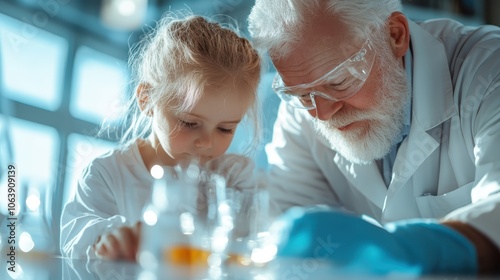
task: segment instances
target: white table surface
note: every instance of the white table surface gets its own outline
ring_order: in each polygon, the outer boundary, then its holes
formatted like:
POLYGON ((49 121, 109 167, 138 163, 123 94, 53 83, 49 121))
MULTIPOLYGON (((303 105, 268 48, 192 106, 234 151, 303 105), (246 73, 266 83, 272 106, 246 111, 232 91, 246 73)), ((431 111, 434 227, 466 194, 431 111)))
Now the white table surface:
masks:
MULTIPOLYGON (((165 265, 155 271, 144 270, 140 265, 132 262, 96 260, 89 261, 83 260, 70 260, 59 257, 29 257, 17 256, 16 265, 22 269, 22 273, 8 274, 6 268, 6 255, 0 256, 2 269, 0 273, 0 279, 55 280, 59 279, 72 280, 92 280, 96 279, 107 280, 149 280, 172 279, 211 279, 207 269, 203 267, 194 268, 165 265)), ((287 280, 298 280, 309 279, 313 280, 332 279, 425 279, 431 280, 490 279, 499 279, 499 277, 483 278, 452 275, 442 276, 427 276, 423 277, 398 275, 391 275, 385 276, 344 274, 330 265, 313 260, 298 260, 278 259, 261 268, 238 266, 226 268, 222 278, 214 278, 217 279, 287 280)))

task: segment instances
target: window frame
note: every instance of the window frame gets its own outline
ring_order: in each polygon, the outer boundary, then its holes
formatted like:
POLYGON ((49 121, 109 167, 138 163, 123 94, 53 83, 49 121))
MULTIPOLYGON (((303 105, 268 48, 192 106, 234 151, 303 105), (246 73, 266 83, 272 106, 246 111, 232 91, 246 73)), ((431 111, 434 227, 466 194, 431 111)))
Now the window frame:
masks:
MULTIPOLYGON (((99 34, 95 34, 64 21, 59 18, 48 15, 48 21, 42 26, 34 26, 61 37, 67 40, 68 46, 63 71, 61 90, 61 102, 59 108, 52 111, 10 99, 4 96, 6 101, 10 106, 10 117, 16 118, 52 127, 57 130, 59 143, 57 160, 54 168, 56 172, 54 180, 55 184, 52 189, 51 210, 52 216, 50 225, 56 246, 56 254, 60 254, 59 246, 60 236, 60 218, 63 207, 63 198, 66 191, 66 169, 68 157, 68 137, 72 134, 79 134, 97 138, 96 134, 100 128, 100 124, 87 121, 73 117, 70 111, 70 104, 73 92, 73 76, 76 52, 80 46, 86 46, 104 54, 122 60, 126 63, 128 56, 129 43, 119 43, 115 40, 107 38, 99 34)), ((5 0, 0 7, 0 13, 17 20, 25 22, 35 14, 44 11, 39 7, 27 7, 20 4, 13 4, 5 0)), ((131 90, 126 87, 124 99, 128 99, 131 90)), ((109 139, 104 135, 99 139, 115 142, 115 139, 109 139)), ((0 68, 0 73, 6 70, 0 68)), ((132 36, 129 40, 133 43, 132 36)))

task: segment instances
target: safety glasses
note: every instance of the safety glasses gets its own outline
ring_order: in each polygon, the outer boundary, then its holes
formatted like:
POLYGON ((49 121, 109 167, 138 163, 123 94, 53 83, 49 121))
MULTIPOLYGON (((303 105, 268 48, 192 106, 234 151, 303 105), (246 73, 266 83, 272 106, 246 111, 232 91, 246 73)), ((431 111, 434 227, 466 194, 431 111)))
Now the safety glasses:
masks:
POLYGON ((279 73, 275 76, 272 87, 276 94, 284 101, 288 104, 296 108, 310 110, 316 108, 315 95, 325 99, 337 102, 349 98, 359 91, 368 77, 372 68, 375 56, 371 40, 367 39, 359 51, 318 79, 310 83, 286 87, 279 73))

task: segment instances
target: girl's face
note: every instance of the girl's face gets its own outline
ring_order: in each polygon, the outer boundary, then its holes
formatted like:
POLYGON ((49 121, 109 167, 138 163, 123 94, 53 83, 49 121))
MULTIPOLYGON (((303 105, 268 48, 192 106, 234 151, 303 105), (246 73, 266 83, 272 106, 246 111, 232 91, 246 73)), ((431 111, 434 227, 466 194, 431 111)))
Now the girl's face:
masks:
POLYGON ((237 127, 247 111, 253 100, 253 96, 236 88, 231 84, 227 86, 215 89, 206 89, 194 108, 188 112, 176 113, 156 105, 153 112, 153 145, 158 147, 157 154, 161 163, 167 165, 175 165, 181 160, 197 158, 202 162, 215 158, 225 153, 232 140, 237 127))

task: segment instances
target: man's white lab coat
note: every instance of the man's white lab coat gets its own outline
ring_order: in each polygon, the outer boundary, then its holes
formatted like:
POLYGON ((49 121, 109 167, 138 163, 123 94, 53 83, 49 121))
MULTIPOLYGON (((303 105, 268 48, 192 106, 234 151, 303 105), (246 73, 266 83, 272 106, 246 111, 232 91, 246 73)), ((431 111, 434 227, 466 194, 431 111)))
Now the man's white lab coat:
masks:
POLYGON ((392 183, 387 188, 375 161, 368 165, 353 164, 332 150, 327 140, 314 131, 312 118, 306 110, 297 110, 281 104, 274 130, 273 140, 266 148, 271 170, 271 195, 281 211, 295 205, 327 204, 370 216, 382 223, 392 221, 419 217, 456 219, 466 221, 482 231, 500 247, 500 28, 491 26, 466 27, 452 20, 435 20, 417 24, 410 21, 413 74, 412 118, 410 132, 399 148, 393 169, 392 183))

